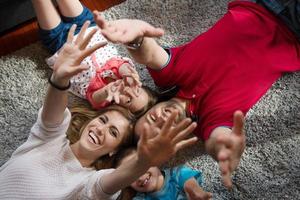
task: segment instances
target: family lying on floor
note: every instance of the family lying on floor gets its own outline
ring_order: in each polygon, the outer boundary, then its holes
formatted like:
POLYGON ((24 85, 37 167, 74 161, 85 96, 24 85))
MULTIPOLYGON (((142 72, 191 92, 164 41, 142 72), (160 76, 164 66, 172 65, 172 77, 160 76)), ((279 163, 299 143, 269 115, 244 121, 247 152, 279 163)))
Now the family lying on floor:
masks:
POLYGON ((122 19, 108 22, 96 11, 92 12, 82 5, 79 0, 57 0, 57 9, 51 0, 32 0, 38 20, 42 42, 53 54, 46 62, 54 70, 48 81, 49 87, 42 107, 39 111, 37 120, 31 130, 27 141, 16 150, 11 157, 0 169, 0 197, 4 199, 123 199, 127 198, 140 199, 212 199, 213 194, 203 189, 203 178, 201 172, 184 165, 167 168, 158 168, 182 149, 194 145, 200 139, 204 140, 206 152, 218 162, 223 183, 228 188, 232 187, 231 175, 238 166, 245 147, 244 116, 248 111, 284 73, 300 71, 300 46, 299 1, 280 0, 266 1, 262 0, 236 1, 229 3, 227 13, 211 28, 188 43, 178 47, 163 48, 153 39, 163 35, 164 31, 140 20, 122 19), (134 62, 145 65, 157 85, 164 88, 175 86, 180 89, 175 96, 165 101, 158 102, 157 93, 142 85, 138 73, 134 67, 134 62), (87 100, 89 104, 77 104, 69 110, 67 106, 68 91, 87 100), (119 55, 114 43, 123 44, 128 50, 133 60, 119 55))

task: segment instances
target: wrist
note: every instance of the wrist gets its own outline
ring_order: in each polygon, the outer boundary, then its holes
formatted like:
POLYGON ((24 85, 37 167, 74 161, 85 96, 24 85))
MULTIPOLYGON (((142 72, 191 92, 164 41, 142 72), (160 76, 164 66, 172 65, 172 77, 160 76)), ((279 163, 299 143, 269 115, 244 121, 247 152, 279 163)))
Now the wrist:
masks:
POLYGON ((144 40, 144 39, 143 35, 142 37, 139 37, 134 40, 131 42, 125 44, 125 45, 128 49, 135 50, 139 49, 142 45, 144 40))
POLYGON ((71 85, 70 80, 59 80, 58 78, 54 78, 56 77, 52 74, 48 79, 49 84, 56 89, 60 90, 62 91, 67 90, 69 89, 71 85))

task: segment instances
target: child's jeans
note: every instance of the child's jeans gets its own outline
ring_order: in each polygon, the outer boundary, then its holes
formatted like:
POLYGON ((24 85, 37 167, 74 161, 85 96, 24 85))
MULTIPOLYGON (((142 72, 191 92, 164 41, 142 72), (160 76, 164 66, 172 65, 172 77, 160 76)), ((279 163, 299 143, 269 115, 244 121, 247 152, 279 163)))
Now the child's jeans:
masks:
POLYGON ((59 50, 64 44, 66 41, 69 30, 73 24, 77 25, 76 31, 75 29, 75 34, 77 34, 80 30, 85 21, 89 20, 91 22, 90 26, 96 26, 96 23, 94 22, 93 15, 91 11, 85 7, 82 13, 78 16, 73 18, 61 16, 62 21, 61 22, 58 26, 53 29, 49 30, 44 30, 40 28, 40 37, 44 45, 49 49, 52 54, 59 50))
POLYGON ((262 5, 279 17, 290 29, 294 32, 300 42, 300 0, 250 0, 252 1, 262 5))

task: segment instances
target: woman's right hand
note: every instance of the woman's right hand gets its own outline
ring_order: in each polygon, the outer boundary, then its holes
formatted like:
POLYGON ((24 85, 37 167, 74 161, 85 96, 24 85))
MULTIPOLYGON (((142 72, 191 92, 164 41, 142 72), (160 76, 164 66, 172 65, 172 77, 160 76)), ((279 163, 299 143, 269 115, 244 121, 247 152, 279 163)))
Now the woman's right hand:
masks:
POLYGON ((167 161, 176 154, 177 151, 188 146, 194 144, 198 140, 197 137, 189 137, 196 127, 196 123, 192 122, 190 118, 186 118, 176 125, 175 122, 178 113, 174 111, 166 121, 159 121, 150 125, 147 123, 144 124, 144 131, 139 140, 137 149, 138 151, 138 158, 140 162, 146 165, 153 166, 158 166, 162 164, 167 161))
POLYGON ((86 48, 94 34, 98 31, 95 27, 90 33, 85 36, 86 31, 89 26, 90 22, 86 21, 82 27, 75 41, 73 41, 74 37, 74 33, 76 28, 75 24, 72 26, 68 34, 67 40, 59 54, 57 59, 53 67, 53 73, 51 79, 52 81, 61 86, 65 86, 68 85, 70 78, 84 70, 88 69, 90 67, 82 64, 81 63, 84 59, 96 50, 106 45, 106 42, 98 43, 93 46, 89 48, 86 48))

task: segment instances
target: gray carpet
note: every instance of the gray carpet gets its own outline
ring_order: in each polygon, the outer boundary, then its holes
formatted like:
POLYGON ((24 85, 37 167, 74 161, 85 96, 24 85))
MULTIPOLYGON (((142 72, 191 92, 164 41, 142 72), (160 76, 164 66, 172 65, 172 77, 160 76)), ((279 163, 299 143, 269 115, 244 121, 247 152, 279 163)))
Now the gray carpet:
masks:
MULTIPOLYGON (((251 109, 246 118, 247 146, 239 167, 233 177, 234 185, 232 191, 227 191, 220 182, 220 177, 217 164, 208 156, 204 154, 203 147, 201 143, 181 152, 169 164, 185 162, 192 167, 203 171, 205 178, 205 189, 212 192, 215 199, 300 199, 300 105, 300 72, 286 75, 276 82, 266 95, 251 109)), ((0 122, 1 126, 0 135, 0 166, 8 159, 13 151, 26 140, 30 128, 36 119, 37 111, 42 102, 46 87, 46 78, 50 71, 46 67, 44 59, 48 54, 39 42, 6 56, 0 58, 0 122)), ((157 0, 127 0, 127 1, 105 12, 105 16, 110 19, 119 18, 138 18, 143 19, 155 25, 165 28, 167 34, 160 40, 161 44, 170 46, 184 43, 200 33, 208 29, 226 10, 228 0, 165 0, 161 1, 157 0)), ((143 76, 143 80, 148 84, 153 86, 145 70, 139 65, 139 69, 143 76)))

